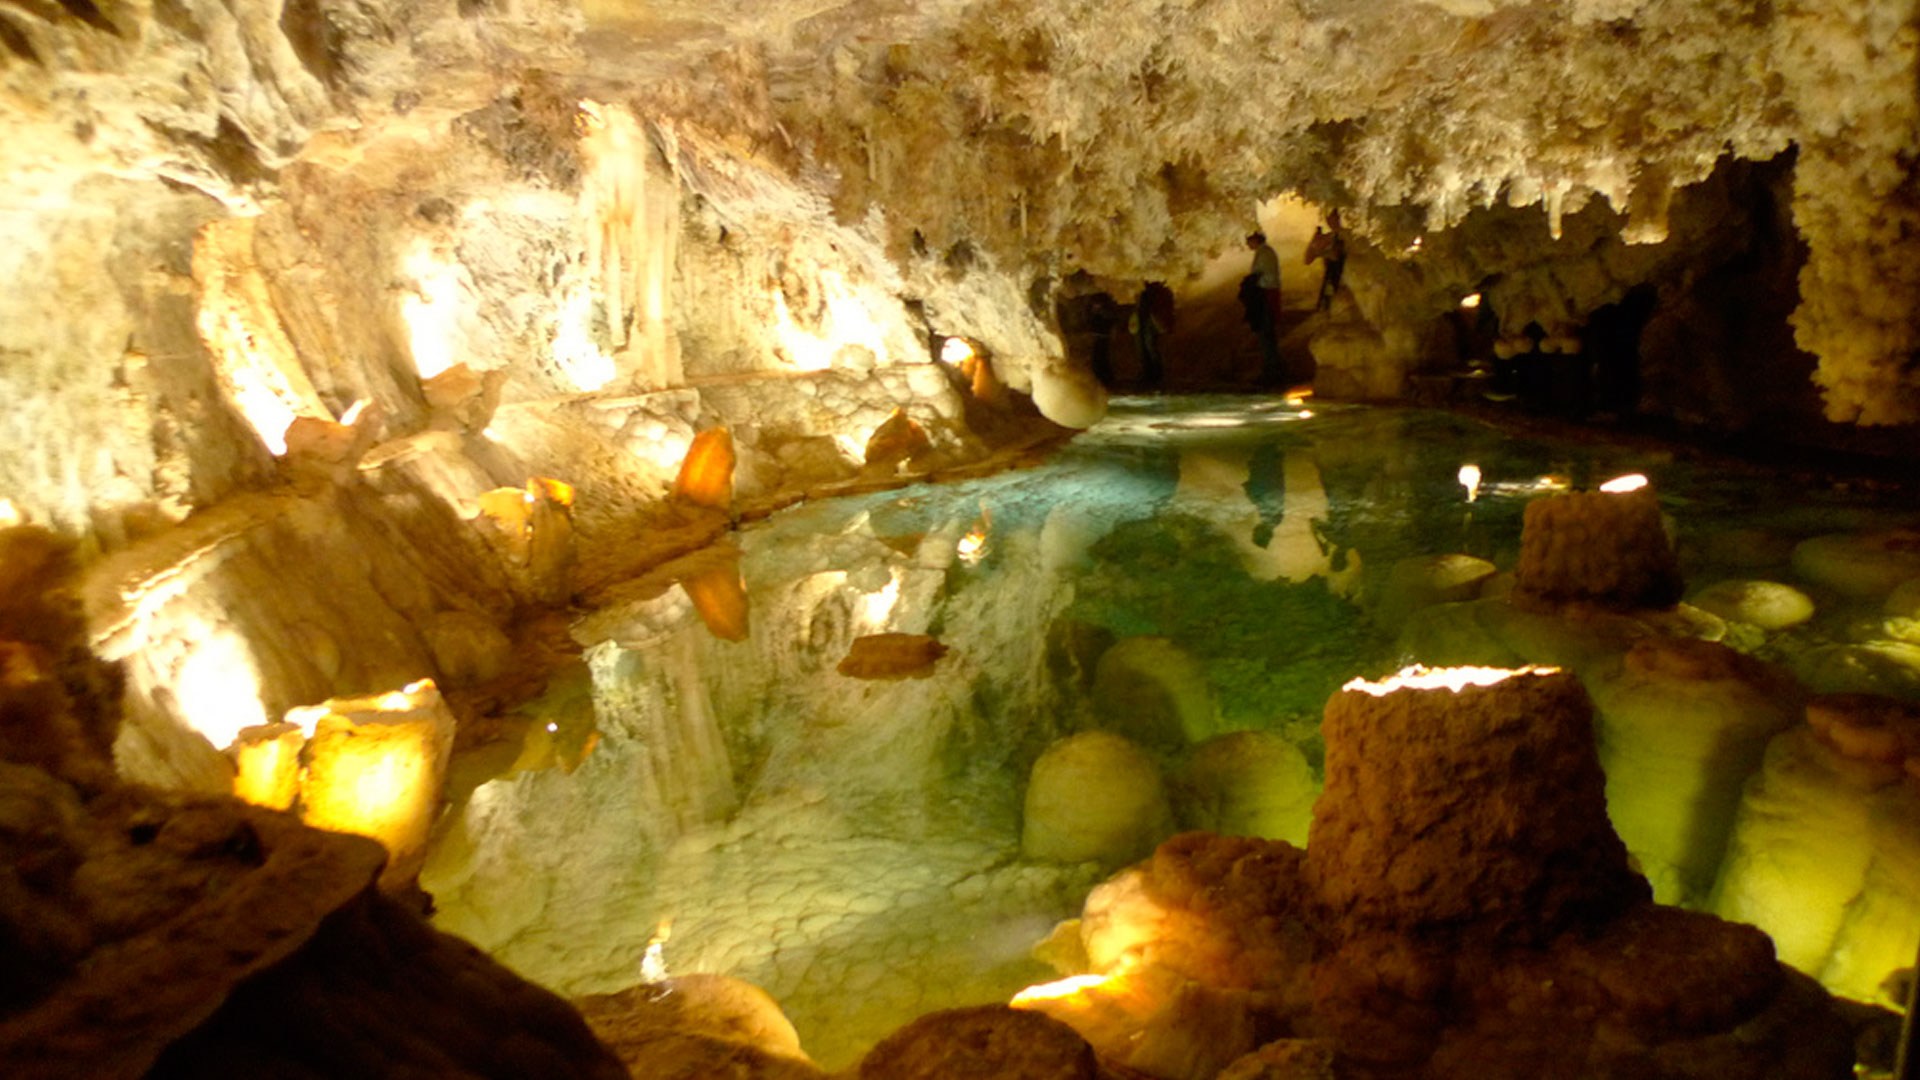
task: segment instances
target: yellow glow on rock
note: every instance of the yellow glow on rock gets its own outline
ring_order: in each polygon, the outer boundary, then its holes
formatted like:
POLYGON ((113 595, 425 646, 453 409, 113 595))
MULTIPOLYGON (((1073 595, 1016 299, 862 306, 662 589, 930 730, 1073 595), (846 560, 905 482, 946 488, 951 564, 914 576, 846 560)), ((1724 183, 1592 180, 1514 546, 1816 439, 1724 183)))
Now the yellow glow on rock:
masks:
POLYGON ((1618 477, 1608 481, 1600 486, 1599 491, 1610 493, 1625 493, 1639 490, 1648 486, 1649 481, 1646 476, 1639 474, 1630 474, 1618 477))
POLYGON ((307 768, 300 799, 303 820, 316 828, 365 835, 382 843, 390 853, 389 876, 400 880, 417 869, 438 810, 454 731, 454 718, 431 683, 422 679, 414 692, 394 691, 366 698, 330 700, 306 749, 307 768))
POLYGON ((1492 686, 1518 675, 1551 675, 1560 672, 1558 667, 1529 665, 1518 669, 1466 666, 1461 667, 1429 668, 1422 665, 1413 665, 1379 682, 1356 678, 1343 685, 1342 690, 1364 692, 1376 697, 1382 697, 1401 689, 1427 690, 1446 689, 1457 693, 1468 686, 1492 686))
POLYGON ((233 788, 235 796, 250 803, 278 810, 292 809, 298 795, 301 765, 300 758, 307 736, 296 724, 283 723, 252 728, 242 732, 230 750, 236 766, 233 788))

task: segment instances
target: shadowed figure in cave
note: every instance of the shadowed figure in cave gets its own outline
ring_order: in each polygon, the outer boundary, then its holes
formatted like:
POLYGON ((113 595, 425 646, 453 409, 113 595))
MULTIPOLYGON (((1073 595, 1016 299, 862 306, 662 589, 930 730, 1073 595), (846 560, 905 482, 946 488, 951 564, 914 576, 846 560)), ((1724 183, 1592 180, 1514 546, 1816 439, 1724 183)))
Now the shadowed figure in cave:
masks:
POLYGON ((1091 364, 1094 375, 1103 386, 1111 387, 1115 381, 1111 356, 1113 332, 1120 319, 1120 307, 1111 295, 1105 292, 1098 292, 1084 299, 1083 315, 1087 329, 1091 337, 1091 364))
POLYGON ((1338 209, 1329 212, 1326 227, 1317 227, 1305 251, 1304 262, 1309 265, 1318 260, 1323 260, 1323 275, 1315 307, 1315 311, 1329 311, 1334 296, 1339 288, 1347 255, 1345 237, 1338 209))
POLYGON ((1278 254, 1260 230, 1246 236, 1246 245, 1253 253, 1249 274, 1242 281, 1240 296, 1247 321, 1259 339, 1262 357, 1260 382, 1264 384, 1278 383, 1285 378, 1277 346, 1281 317, 1281 279, 1278 254))
POLYGON ((1142 386, 1157 387, 1163 382, 1165 373, 1160 340, 1172 329, 1174 320, 1174 297, 1170 288, 1162 282, 1150 281, 1145 284, 1137 299, 1132 322, 1141 370, 1140 379, 1142 386))
POLYGON ((1657 289, 1644 284, 1631 289, 1620 301, 1597 308, 1589 318, 1585 336, 1587 347, 1593 363, 1594 389, 1593 405, 1599 419, 1629 417, 1637 412, 1640 395, 1640 337, 1653 312, 1657 299, 1657 289))

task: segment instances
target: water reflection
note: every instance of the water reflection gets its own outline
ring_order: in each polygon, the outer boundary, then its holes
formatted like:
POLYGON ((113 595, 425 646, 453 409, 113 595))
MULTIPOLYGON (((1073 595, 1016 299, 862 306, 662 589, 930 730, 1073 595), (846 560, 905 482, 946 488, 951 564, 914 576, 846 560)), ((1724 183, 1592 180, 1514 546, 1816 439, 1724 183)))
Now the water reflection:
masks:
POLYGON ((1179 479, 1167 512, 1191 514, 1209 521, 1238 553, 1244 571, 1255 580, 1301 583, 1316 577, 1325 578, 1331 591, 1346 596, 1358 585, 1361 567, 1358 553, 1338 546, 1326 530, 1330 519, 1329 503, 1317 463, 1308 452, 1283 453, 1268 445, 1256 448, 1190 449, 1179 454, 1179 479))
MULTIPOLYGON (((798 506, 737 533, 737 549, 685 564, 576 624, 591 676, 593 752, 556 752, 575 767, 492 774, 449 818, 422 884, 435 895, 441 926, 469 937, 524 974, 567 993, 607 992, 635 984, 661 921, 673 919, 672 970, 727 973, 765 987, 790 1014, 809 1053, 830 1070, 848 1065, 876 1038, 929 1009, 998 1000, 1053 976, 1027 952, 1111 868, 1022 858, 1022 810, 1030 768, 1057 739, 1096 728, 1155 733, 1146 750, 1166 778, 1176 827, 1270 821, 1294 834, 1319 779, 1318 719, 1328 697, 1349 678, 1394 672, 1421 642, 1460 650, 1628 647, 1605 635, 1581 638, 1497 606, 1496 577, 1480 572, 1436 585, 1421 568, 1516 564, 1522 512, 1547 478, 1649 474, 1675 521, 1690 584, 1792 574, 1787 557, 1807 536, 1904 520, 1903 509, 1762 474, 1716 472, 1640 451, 1512 440, 1472 422, 1437 414, 1295 407, 1276 402, 1118 400, 1110 419, 1027 473, 798 506), (859 642, 882 634, 938 644, 944 651, 903 678, 856 678, 839 670, 859 642), (1264 783, 1238 767, 1251 752, 1285 765, 1286 784, 1264 783)), ((1821 614, 1778 630, 1723 620, 1719 634, 1749 654, 1784 664, 1824 648, 1863 648, 1887 616, 1811 587, 1821 614)), ((1801 895, 1769 877, 1739 897, 1801 895)), ((1865 670, 1831 662, 1821 690, 1865 670)))

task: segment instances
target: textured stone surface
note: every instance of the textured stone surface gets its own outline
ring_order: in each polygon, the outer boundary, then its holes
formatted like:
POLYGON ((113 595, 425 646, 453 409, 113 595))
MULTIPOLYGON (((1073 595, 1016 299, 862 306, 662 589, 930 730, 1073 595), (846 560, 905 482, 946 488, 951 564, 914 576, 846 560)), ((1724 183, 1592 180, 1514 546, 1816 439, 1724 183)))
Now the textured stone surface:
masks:
POLYGON ((1515 590, 1516 597, 1552 604, 1583 601, 1620 611, 1669 607, 1680 598, 1683 586, 1678 561, 1662 522, 1659 501, 1649 487, 1627 493, 1579 492, 1539 499, 1527 504, 1515 590))
POLYGON ((1317 806, 1308 847, 1308 874, 1331 917, 1353 927, 1443 927, 1518 940, 1543 940, 1575 924, 1597 921, 1647 897, 1645 885, 1627 866, 1626 851, 1606 817, 1604 782, 1594 752, 1592 709, 1574 676, 1527 671, 1488 686, 1419 688, 1345 689, 1330 700, 1322 727, 1327 742, 1326 787, 1317 806))
POLYGON ((1093 1080, 1098 1075, 1092 1048, 1069 1027, 1038 1013, 999 1006, 983 1006, 928 1014, 889 1036, 861 1060, 857 1075, 863 1080, 933 1080, 939 1078, 995 1077, 1010 1080, 1093 1080))
POLYGON ((1823 990, 1776 961, 1770 940, 1755 928, 1651 903, 1606 821, 1585 696, 1569 674, 1452 672, 1460 686, 1352 684, 1327 706, 1328 784, 1306 853, 1280 842, 1184 833, 1095 890, 1077 927, 1089 973, 1082 984, 1036 987, 1022 1004, 1074 1024, 1105 1055, 1131 1065, 1149 1044, 1165 1047, 1170 1017, 1205 999, 1204 1039, 1189 1041, 1150 1072, 1169 1077, 1215 1076, 1227 1060, 1200 1067, 1199 1041, 1221 1049, 1249 1037, 1229 1075, 1427 1078, 1803 1077, 1836 1080, 1852 1068, 1852 1034, 1823 990), (1251 1051, 1260 1044, 1304 1036, 1322 1043, 1251 1051))

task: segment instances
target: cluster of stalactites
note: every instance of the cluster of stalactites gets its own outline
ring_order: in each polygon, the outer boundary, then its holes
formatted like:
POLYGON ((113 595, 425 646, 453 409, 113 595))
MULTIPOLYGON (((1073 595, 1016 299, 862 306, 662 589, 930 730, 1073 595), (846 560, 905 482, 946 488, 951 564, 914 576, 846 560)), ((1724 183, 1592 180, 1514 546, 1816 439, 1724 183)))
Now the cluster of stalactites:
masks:
POLYGON ((1674 191, 1704 178, 1727 156, 1763 161, 1798 143, 1804 172, 1794 210, 1811 252, 1797 328, 1801 344, 1817 354, 1830 416, 1866 424, 1920 416, 1920 398, 1902 368, 1920 328, 1901 237, 1920 210, 1900 148, 1914 142, 1913 60, 1907 8, 1834 0, 1781 14, 1710 0, 1659 6, 1612 0, 1524 6, 1485 0, 1320 10, 1227 0, 1191 10, 1077 2, 1043 5, 990 2, 970 8, 949 36, 841 51, 811 93, 796 96, 783 122, 837 173, 843 220, 882 205, 898 237, 941 254, 976 247, 1008 262, 1052 260, 1115 276, 1166 276, 1200 253, 1229 247, 1259 199, 1289 189, 1321 204, 1352 206, 1360 233, 1386 209, 1413 210, 1428 231, 1454 227, 1477 207, 1539 205, 1546 236, 1598 195, 1619 214, 1621 238, 1635 245, 1664 241, 1674 191))

